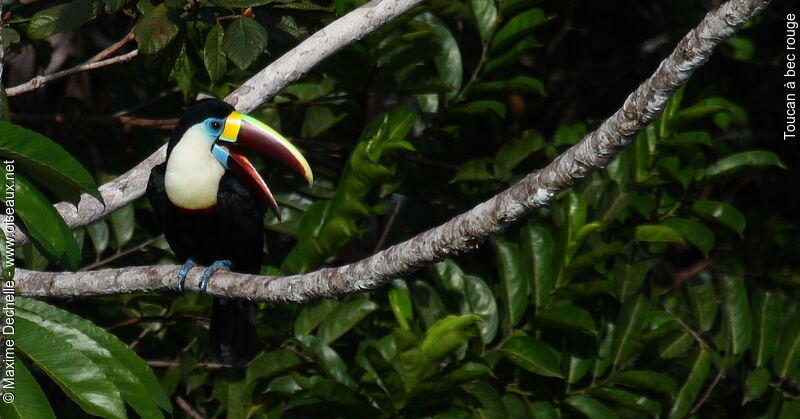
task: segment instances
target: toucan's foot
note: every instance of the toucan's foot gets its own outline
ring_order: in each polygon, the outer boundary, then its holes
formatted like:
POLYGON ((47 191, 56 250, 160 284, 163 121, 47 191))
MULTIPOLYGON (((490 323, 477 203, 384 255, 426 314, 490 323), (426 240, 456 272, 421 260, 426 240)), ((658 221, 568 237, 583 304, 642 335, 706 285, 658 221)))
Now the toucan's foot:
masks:
POLYGON ((223 268, 229 270, 234 264, 229 260, 219 260, 212 263, 205 271, 202 275, 199 281, 198 285, 201 291, 205 292, 210 276, 216 271, 223 268))
POLYGON ((191 268, 197 264, 192 258, 188 258, 182 267, 178 274, 178 287, 179 291, 183 292, 185 283, 186 276, 191 268))

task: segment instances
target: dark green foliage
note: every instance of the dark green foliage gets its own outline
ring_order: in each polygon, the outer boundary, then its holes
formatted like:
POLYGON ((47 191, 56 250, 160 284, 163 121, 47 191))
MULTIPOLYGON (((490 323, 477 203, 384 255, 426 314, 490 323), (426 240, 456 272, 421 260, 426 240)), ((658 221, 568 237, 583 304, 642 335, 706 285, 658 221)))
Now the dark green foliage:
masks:
MULTIPOLYGON (((797 154, 775 146, 774 109, 761 110, 765 80, 774 79, 782 52, 773 45, 779 23, 766 15, 727 43, 613 163, 469 253, 450 258, 370 292, 301 304, 260 304, 257 313, 262 352, 242 371, 217 367, 206 348, 210 297, 193 294, 126 295, 46 303, 20 299, 17 306, 17 403, 0 405, 2 418, 189 416, 175 401, 179 396, 204 417, 433 417, 437 418, 796 417, 800 364, 800 324, 795 183, 791 176, 797 154)), ((355 261, 456 216, 543 166, 606 118, 705 11, 705 2, 659 2, 616 10, 612 3, 517 0, 433 0, 347 47, 251 114, 294 139, 307 155, 317 179, 312 188, 267 160, 255 160, 282 207, 282 220, 266 218, 268 257, 262 272, 273 275, 299 273, 355 261), (662 47, 645 41, 667 37, 662 47)), ((70 116, 110 115, 124 109, 147 118, 176 118, 199 91, 222 97, 303 39, 364 2, 291 0, 134 1, 107 0, 8 6, 14 13, 3 29, 3 49, 22 54, 24 45, 47 57, 51 47, 39 40, 69 30, 86 40, 96 31, 109 40, 124 37, 131 29, 142 56, 129 63, 90 73, 90 90, 82 95, 55 82, 37 91, 47 102, 11 98, 11 109, 19 113, 60 113, 70 116)), ((69 269, 177 262, 153 229, 151 209, 141 200, 72 233, 50 205, 57 200, 76 202, 82 192, 98 197, 97 185, 128 169, 162 144, 169 134, 150 128, 123 129, 84 122, 73 125, 36 122, 28 128, 0 121, 0 156, 16 159, 16 212, 34 245, 17 249, 16 262, 29 269, 69 269)))

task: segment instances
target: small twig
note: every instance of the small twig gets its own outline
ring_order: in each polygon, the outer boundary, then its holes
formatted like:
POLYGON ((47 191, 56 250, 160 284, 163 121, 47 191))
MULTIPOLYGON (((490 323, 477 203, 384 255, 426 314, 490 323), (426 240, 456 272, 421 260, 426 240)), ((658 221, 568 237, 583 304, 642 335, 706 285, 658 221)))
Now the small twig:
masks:
POLYGON ((730 356, 731 339, 732 337, 730 327, 728 327, 727 334, 728 338, 726 342, 723 360, 714 379, 703 394, 698 400, 691 410, 690 415, 694 415, 707 400, 714 389, 724 376, 730 356))
POLYGON ((700 346, 707 350, 711 350, 712 346, 707 343, 698 332, 693 329, 687 324, 678 316, 673 313, 669 308, 665 307, 664 309, 675 318, 675 319, 685 330, 688 333, 697 341, 700 346))
MULTIPOLYGON (((150 323, 137 337, 137 338, 128 345, 131 350, 136 347, 142 339, 155 330, 155 329, 159 323, 150 323)), ((159 315, 164 317, 167 312, 167 309, 165 307, 159 315)))
POLYGON ((195 419, 207 419, 203 416, 196 410, 184 399, 180 396, 176 396, 176 403, 182 409, 190 416, 195 419))
POLYGON ((121 49, 126 44, 134 39, 133 31, 130 31, 125 37, 114 43, 110 45, 106 48, 87 61, 86 63, 95 63, 107 58, 115 53, 121 49))
POLYGON ((138 111, 172 94, 180 92, 181 90, 179 86, 172 87, 174 88, 163 91, 157 95, 129 109, 116 112, 111 116, 117 117, 124 116, 138 111))
POLYGON ((20 122, 34 122, 39 123, 43 122, 56 123, 82 123, 102 125, 121 125, 133 127, 145 127, 169 130, 173 129, 179 119, 154 119, 120 116, 105 116, 83 115, 47 114, 13 113, 11 116, 12 120, 20 122))
POLYGON ((140 316, 142 317, 129 318, 121 321, 105 328, 106 331, 111 331, 118 328, 123 327, 134 325, 144 322, 155 322, 162 323, 168 320, 171 316, 140 316))
POLYGON ((679 286, 685 281, 691 278, 706 269, 711 265, 717 261, 723 255, 720 253, 716 253, 709 258, 700 260, 688 268, 684 270, 678 271, 673 274, 673 282, 675 286, 679 286))
POLYGON ((401 200, 397 200, 389 219, 386 224, 378 241, 372 251, 373 255, 374 254, 381 250, 395 221, 403 202, 402 198, 401 200))
POLYGON ((491 41, 491 39, 488 39, 483 42, 482 47, 481 55, 478 63, 476 67, 472 73, 470 78, 466 84, 462 88, 458 94, 453 101, 454 104, 464 99, 464 97, 468 90, 479 78, 479 75, 488 60, 488 52, 491 41))
MULTIPOLYGON (((147 360, 147 365, 152 367, 161 368, 169 368, 178 367, 181 365, 180 361, 152 360, 147 360)), ((225 368, 232 368, 236 367, 230 364, 216 363, 198 363, 194 365, 200 368, 212 370, 220 369, 225 368)))
POLYGON ((102 266, 111 262, 126 255, 137 252, 145 248, 161 237, 160 234, 159 236, 153 237, 137 245, 124 250, 119 250, 114 254, 104 259, 98 261, 89 265, 83 267, 78 270, 80 272, 92 270, 98 267, 102 266))
POLYGON ((127 62, 133 59, 139 54, 137 49, 126 54, 95 62, 88 62, 72 68, 46 76, 38 76, 23 84, 7 89, 6 92, 9 97, 15 96, 35 90, 44 85, 51 82, 80 72, 87 71, 119 63, 127 62))

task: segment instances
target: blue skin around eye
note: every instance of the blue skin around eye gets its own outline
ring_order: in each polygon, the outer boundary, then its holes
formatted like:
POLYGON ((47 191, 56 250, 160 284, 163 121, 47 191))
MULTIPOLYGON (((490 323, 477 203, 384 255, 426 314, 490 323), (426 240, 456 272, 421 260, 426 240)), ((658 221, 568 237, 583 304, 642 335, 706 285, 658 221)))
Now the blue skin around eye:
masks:
POLYGON ((221 134, 224 126, 224 122, 222 119, 210 118, 206 120, 205 119, 204 124, 205 130, 209 137, 213 138, 213 141, 216 141, 221 134), (213 122, 218 122, 218 128, 213 128, 213 122))

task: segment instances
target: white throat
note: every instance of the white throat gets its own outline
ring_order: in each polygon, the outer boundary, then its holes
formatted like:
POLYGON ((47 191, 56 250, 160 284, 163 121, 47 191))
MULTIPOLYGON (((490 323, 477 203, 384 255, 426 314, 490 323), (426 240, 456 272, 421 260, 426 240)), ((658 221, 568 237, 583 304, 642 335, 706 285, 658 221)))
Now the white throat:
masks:
POLYGON ((216 205, 218 188, 221 179, 226 170, 212 154, 208 135, 201 124, 197 124, 189 129, 173 149, 167 161, 165 180, 165 190, 170 201, 178 207, 191 210, 208 208, 216 205))

